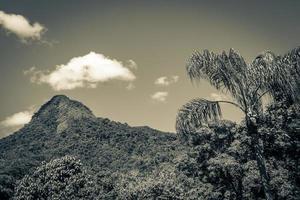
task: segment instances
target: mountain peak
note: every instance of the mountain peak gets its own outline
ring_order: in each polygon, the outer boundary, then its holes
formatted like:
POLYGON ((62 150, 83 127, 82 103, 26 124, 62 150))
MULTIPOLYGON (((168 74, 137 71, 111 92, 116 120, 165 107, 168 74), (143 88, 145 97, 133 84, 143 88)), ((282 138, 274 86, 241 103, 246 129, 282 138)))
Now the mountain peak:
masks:
POLYGON ((71 101, 71 99, 65 95, 57 95, 53 96, 50 100, 51 101, 71 101))
POLYGON ((38 110, 34 115, 32 119, 32 121, 37 121, 41 123, 48 124, 56 124, 57 128, 57 132, 59 133, 63 131, 67 128, 70 121, 84 118, 95 119, 96 119, 91 110, 79 101, 72 100, 68 97, 64 95, 55 95, 38 110))

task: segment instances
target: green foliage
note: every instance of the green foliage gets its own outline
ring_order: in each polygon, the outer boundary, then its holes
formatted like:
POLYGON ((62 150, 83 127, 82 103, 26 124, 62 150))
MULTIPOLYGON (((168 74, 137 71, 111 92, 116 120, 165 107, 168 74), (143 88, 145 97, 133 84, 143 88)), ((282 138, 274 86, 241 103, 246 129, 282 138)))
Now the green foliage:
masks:
POLYGON ((244 114, 247 131, 251 141, 250 145, 253 151, 253 155, 256 159, 259 172, 264 193, 267 200, 273 200, 270 183, 270 176, 267 171, 263 147, 259 143, 258 123, 262 118, 263 107, 262 98, 267 94, 272 97, 273 102, 278 102, 283 99, 292 103, 298 101, 300 97, 300 83, 299 85, 300 74, 299 61, 300 63, 299 48, 297 48, 283 57, 277 56, 271 52, 266 52, 256 57, 252 64, 247 65, 242 57, 232 49, 230 49, 228 55, 223 50, 222 54, 216 54, 205 49, 204 53, 195 52, 191 57, 187 65, 187 72, 192 81, 199 81, 204 78, 211 83, 216 89, 231 95, 234 101, 211 101, 203 99, 195 99, 186 104, 179 110, 176 121, 176 131, 181 135, 197 131, 204 123, 208 124, 208 120, 217 120, 221 115, 219 103, 225 103, 233 105, 240 109, 244 114))
POLYGON ((12 196, 14 192, 15 182, 14 178, 12 176, 8 175, 0 175, 0 199, 7 199, 12 196))
MULTIPOLYGON (((251 141, 247 133, 246 127, 242 125, 236 125, 227 121, 220 121, 219 123, 209 124, 208 127, 200 129, 197 133, 186 135, 186 140, 181 140, 191 147, 187 155, 180 160, 177 164, 177 172, 195 180, 200 180, 201 187, 210 187, 211 191, 208 195, 200 194, 200 199, 264 199, 264 195, 260 180, 260 176, 255 159, 252 153, 251 141)), ((274 199, 293 200, 299 199, 300 195, 300 183, 299 164, 300 158, 299 154, 300 140, 299 134, 300 124, 299 104, 294 104, 286 107, 286 103, 277 103, 269 106, 264 116, 258 125, 261 136, 260 145, 264 146, 264 154, 268 171, 270 175, 270 186, 274 199)))
MULTIPOLYGON (((251 139, 243 122, 239 125, 232 122, 223 120, 210 123, 190 133, 182 134, 179 141, 173 133, 165 133, 146 127, 131 127, 127 125, 100 118, 86 118, 70 120, 67 129, 60 133, 57 132, 57 125, 55 121, 49 122, 36 116, 35 120, 16 133, 6 138, 0 140, 0 199, 6 200, 15 195, 15 199, 32 199, 34 195, 45 195, 44 199, 142 199, 158 199, 217 200, 264 199, 264 195, 257 166, 251 145, 251 139)), ((279 102, 269 106, 258 123, 259 143, 263 147, 270 181, 270 186, 275 199, 281 200, 297 200, 300 196, 300 173, 299 169, 300 141, 300 108, 298 104, 292 104, 285 102, 279 102)), ((56 114, 47 109, 51 116, 56 114)))
POLYGON ((25 176, 18 184, 15 190, 15 194, 13 199, 18 200, 50 199, 52 200, 83 199, 96 199, 96 192, 95 183, 90 176, 82 167, 82 165, 79 160, 71 156, 65 156, 60 159, 56 159, 52 160, 48 163, 44 163, 35 170, 33 174, 25 176))
MULTIPOLYGON (((56 97, 43 106, 30 123, 17 132, 7 137, 0 140, 0 190, 1 200, 9 199, 13 193, 13 189, 16 181, 21 179, 27 174, 33 174, 35 170, 43 161, 48 162, 56 158, 60 158, 66 155, 73 155, 79 158, 91 174, 96 177, 96 181, 99 186, 104 199, 113 199, 116 194, 114 190, 114 183, 119 173, 126 173, 132 170, 138 170, 143 174, 153 170, 162 163, 172 163, 174 158, 179 154, 182 154, 184 147, 176 142, 176 135, 172 133, 166 133, 146 127, 133 127, 106 119, 93 117, 83 118, 72 118, 73 106, 77 110, 81 110, 89 115, 89 110, 85 108, 80 108, 81 104, 71 102, 68 108, 65 96, 61 105, 56 97), (57 128, 60 122, 58 114, 68 112, 69 116, 66 130, 58 133, 57 128)), ((75 113, 77 116, 81 114, 75 113)))
POLYGON ((215 120, 219 119, 221 116, 221 111, 220 106, 218 102, 209 101, 204 99, 193 99, 193 100, 186 104, 179 110, 178 115, 176 122, 176 130, 182 134, 187 133, 189 133, 197 131, 197 128, 201 127, 203 124, 203 122, 208 123, 208 121, 215 120))
MULTIPOLYGON (((134 172, 124 176, 124 175, 120 177, 118 184, 117 182, 118 193, 118 197, 121 199, 178 199, 182 199, 181 195, 183 194, 183 190, 182 185, 176 182, 176 174, 174 173, 174 169, 170 168, 166 168, 164 169, 156 170, 148 176, 144 177, 140 177, 138 173, 134 173, 134 172)), ((166 166, 169 167, 171 166, 166 166)))

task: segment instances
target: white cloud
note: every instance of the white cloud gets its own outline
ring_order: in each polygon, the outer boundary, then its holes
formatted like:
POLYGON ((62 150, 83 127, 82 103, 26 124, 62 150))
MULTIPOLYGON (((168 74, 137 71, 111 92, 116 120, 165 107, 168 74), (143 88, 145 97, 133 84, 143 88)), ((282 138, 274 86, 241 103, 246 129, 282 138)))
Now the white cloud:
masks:
POLYGON ((94 52, 90 52, 89 54, 79 57, 72 58, 67 64, 63 65, 57 65, 53 71, 47 72, 39 71, 34 68, 32 68, 24 73, 31 75, 31 81, 37 83, 46 83, 50 85, 53 89, 57 91, 62 90, 71 90, 77 88, 95 88, 99 82, 106 82, 111 80, 132 81, 136 78, 134 74, 119 61, 107 57, 101 54, 98 54, 94 52))
POLYGON ((163 76, 158 78, 157 78, 154 83, 156 85, 165 86, 169 86, 171 84, 178 82, 179 78, 179 76, 173 76, 169 78, 165 76, 163 76))
POLYGON ((158 91, 160 92, 157 92, 152 95, 151 96, 152 99, 156 101, 163 102, 165 102, 168 95, 168 92, 158 91))
POLYGON ((34 40, 40 40, 42 35, 46 30, 46 28, 42 25, 36 22, 32 24, 25 17, 21 15, 13 14, 8 14, 3 11, 0 11, 0 27, 2 26, 3 28, 9 32, 16 34, 22 41, 25 41, 29 39, 34 40))
POLYGON ((29 122, 30 122, 31 118, 34 113, 35 109, 36 110, 34 106, 32 106, 27 109, 23 111, 13 114, 12 115, 7 117, 2 121, 0 121, 0 138, 7 136, 13 133, 19 129, 25 124, 29 122))
POLYGON ((34 112, 31 108, 30 110, 28 110, 16 113, 10 116, 6 117, 6 119, 1 122, 1 126, 8 127, 14 127, 21 126, 29 122, 30 122, 32 116, 34 112))
POLYGON ((136 63, 136 62, 131 59, 129 60, 128 60, 126 64, 128 65, 125 65, 129 67, 127 68, 135 69, 135 71, 138 67, 136 63))

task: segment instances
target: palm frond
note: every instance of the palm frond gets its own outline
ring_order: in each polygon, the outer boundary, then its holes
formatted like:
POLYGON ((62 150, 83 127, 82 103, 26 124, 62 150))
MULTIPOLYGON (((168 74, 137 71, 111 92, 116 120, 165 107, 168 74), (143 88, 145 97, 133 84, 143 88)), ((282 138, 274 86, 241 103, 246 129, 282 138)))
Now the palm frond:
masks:
POLYGON ((297 87, 297 79, 292 74, 293 72, 289 66, 285 63, 281 57, 277 56, 271 52, 265 52, 257 57, 249 67, 249 76, 253 77, 252 79, 259 87, 260 93, 264 93, 266 91, 272 96, 274 100, 279 99, 279 95, 282 95, 291 99, 295 100, 299 94, 299 84, 297 87))
POLYGON ((291 73, 291 75, 295 80, 296 81, 298 86, 300 85, 300 46, 290 51, 282 57, 281 61, 284 66, 285 67, 289 69, 291 73))
POLYGON ((283 62, 288 64, 290 66, 298 69, 299 71, 300 65, 300 46, 298 47, 297 47, 293 49, 283 56, 282 60, 283 62))
POLYGON ((232 49, 230 49, 228 56, 225 51, 221 54, 216 54, 205 49, 202 54, 197 51, 193 54, 189 60, 186 68, 189 76, 192 81, 199 81, 202 79, 209 81, 216 89, 220 90, 225 93, 229 93, 235 98, 237 102, 244 106, 245 102, 243 100, 245 95, 244 93, 246 90, 246 84, 247 66, 243 58, 236 52, 232 49))
POLYGON ((190 133, 195 131, 205 123, 206 123, 211 120, 215 120, 219 119, 222 115, 220 107, 219 102, 211 101, 199 98, 200 99, 194 99, 189 102, 183 106, 182 107, 179 111, 177 115, 176 122, 176 131, 179 133, 190 133))
POLYGON ((242 56, 233 49, 231 48, 229 51, 229 55, 228 55, 231 65, 234 69, 235 72, 237 72, 240 78, 246 78, 246 75, 247 65, 245 61, 242 56))

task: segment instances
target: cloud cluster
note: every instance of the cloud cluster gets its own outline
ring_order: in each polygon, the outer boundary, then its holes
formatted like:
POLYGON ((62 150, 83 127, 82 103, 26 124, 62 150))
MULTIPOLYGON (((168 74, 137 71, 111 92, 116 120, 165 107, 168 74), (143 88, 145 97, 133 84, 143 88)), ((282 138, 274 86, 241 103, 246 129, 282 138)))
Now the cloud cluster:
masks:
POLYGON ((163 91, 159 91, 157 92, 152 95, 151 94, 151 99, 152 99, 159 102, 165 102, 168 95, 168 92, 163 91))
POLYGON ((7 136, 13 133, 19 129, 24 125, 30 122, 35 110, 35 108, 36 107, 32 106, 27 109, 23 111, 13 114, 7 117, 2 121, 0 121, 0 138, 7 136))
POLYGON ((173 76, 169 78, 165 76, 163 76, 158 78, 157 78, 154 83, 155 85, 164 86, 169 86, 171 84, 178 82, 179 78, 179 76, 173 76))
MULTIPOLYGON (((40 71, 32 68, 24 74, 31 74, 31 81, 37 83, 46 83, 50 85, 53 89, 57 91, 64 90, 71 90, 77 88, 95 88, 99 82, 106 82, 112 80, 116 80, 127 81, 131 82, 136 79, 135 75, 131 72, 129 68, 125 67, 121 62, 114 59, 111 59, 101 54, 98 54, 94 52, 90 52, 89 54, 79 57, 72 58, 67 64, 60 65, 56 66, 54 70, 49 72, 40 71)), ((130 63, 133 64, 134 60, 130 63)), ((132 89, 132 86, 129 87, 132 89)))
POLYGON ((13 114, 13 115, 6 117, 6 119, 1 122, 0 121, 1 126, 8 127, 14 127, 21 126, 29 122, 30 122, 32 116, 34 112, 31 108, 30 110, 27 110, 13 114))
POLYGON ((40 40, 42 35, 46 30, 46 28, 42 25, 36 22, 32 24, 25 17, 21 15, 12 14, 8 14, 2 11, 0 11, 0 28, 1 26, 8 32, 16 34, 22 41, 25 41, 29 39, 34 40, 40 40))

